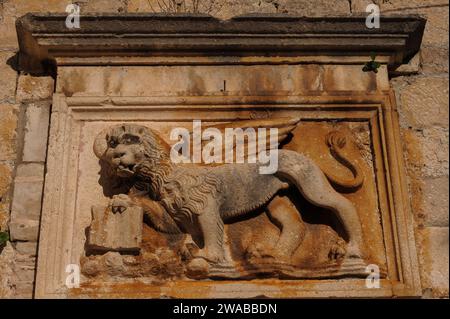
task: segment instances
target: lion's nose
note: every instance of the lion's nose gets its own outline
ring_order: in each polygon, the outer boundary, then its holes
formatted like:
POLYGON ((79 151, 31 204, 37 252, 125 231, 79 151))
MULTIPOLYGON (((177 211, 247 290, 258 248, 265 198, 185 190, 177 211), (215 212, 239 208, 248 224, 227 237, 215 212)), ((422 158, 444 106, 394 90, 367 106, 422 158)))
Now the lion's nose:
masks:
POLYGON ((114 154, 114 158, 120 158, 126 155, 126 152, 115 152, 114 154))

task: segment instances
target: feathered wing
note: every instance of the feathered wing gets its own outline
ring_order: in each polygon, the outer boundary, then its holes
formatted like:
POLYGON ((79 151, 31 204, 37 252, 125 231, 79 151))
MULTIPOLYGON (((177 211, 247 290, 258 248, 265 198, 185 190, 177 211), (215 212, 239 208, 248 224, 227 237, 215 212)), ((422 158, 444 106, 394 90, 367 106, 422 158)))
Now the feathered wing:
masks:
MULTIPOLYGON (((244 153, 244 159, 246 162, 249 158, 256 157, 261 152, 270 150, 278 147, 289 135, 296 127, 300 120, 300 118, 287 117, 281 117, 279 118, 265 119, 245 120, 209 125, 202 125, 202 129, 203 131, 209 128, 217 129, 221 133, 222 139, 222 159, 221 163, 213 163, 213 165, 220 165, 225 162, 225 158, 233 158, 233 163, 236 158, 236 150, 237 146, 235 138, 226 138, 226 129, 242 129, 244 133, 243 147, 244 153), (259 141, 258 129, 266 129, 266 141, 259 141), (247 129, 253 129, 256 139, 248 139, 248 135, 245 134, 247 129), (277 129, 277 133, 272 137, 270 129, 277 129)), ((201 140, 202 150, 212 140, 201 140)), ((193 133, 191 131, 191 142, 193 133)), ((210 164, 202 163, 205 165, 212 165, 210 164)))

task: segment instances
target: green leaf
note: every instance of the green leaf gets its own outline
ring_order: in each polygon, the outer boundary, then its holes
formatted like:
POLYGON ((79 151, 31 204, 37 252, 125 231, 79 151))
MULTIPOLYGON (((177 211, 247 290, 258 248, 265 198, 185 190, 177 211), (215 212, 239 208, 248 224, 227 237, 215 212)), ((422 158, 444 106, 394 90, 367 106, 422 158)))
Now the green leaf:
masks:
POLYGON ((9 240, 9 234, 6 232, 0 232, 0 245, 4 244, 5 243, 9 240))
POLYGON ((376 54, 372 52, 370 56, 372 61, 374 61, 376 58, 376 54))

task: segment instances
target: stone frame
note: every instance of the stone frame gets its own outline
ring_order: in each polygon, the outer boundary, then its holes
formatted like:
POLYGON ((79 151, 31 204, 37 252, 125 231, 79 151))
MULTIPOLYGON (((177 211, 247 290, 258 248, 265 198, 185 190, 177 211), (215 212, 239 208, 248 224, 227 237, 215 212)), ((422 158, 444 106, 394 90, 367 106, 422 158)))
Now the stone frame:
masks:
POLYGON ((41 226, 35 296, 39 298, 92 297, 159 298, 163 297, 196 298, 213 297, 209 294, 214 285, 214 298, 247 297, 263 296, 276 298, 323 297, 375 297, 420 296, 420 283, 413 230, 413 222, 409 204, 394 95, 391 90, 380 93, 359 95, 295 96, 248 96, 244 97, 222 96, 191 96, 165 97, 157 96, 135 97, 80 97, 67 97, 63 94, 54 94, 53 104, 41 226), (65 285, 65 265, 79 262, 72 255, 73 231, 76 197, 76 182, 67 185, 68 180, 76 181, 77 165, 76 155, 78 151, 74 146, 79 137, 77 128, 83 120, 102 119, 99 112, 109 111, 109 120, 133 120, 132 106, 141 111, 146 110, 145 116, 140 115, 139 120, 182 120, 176 111, 196 111, 196 118, 202 118, 207 112, 209 121, 217 111, 217 120, 235 116, 236 112, 246 112, 270 107, 275 112, 301 111, 317 118, 364 120, 369 122, 375 158, 377 188, 381 213, 389 279, 382 279, 380 289, 369 289, 365 287, 365 279, 294 280, 283 280, 223 281, 213 282, 199 281, 174 282, 161 286, 150 286, 142 284, 117 283, 75 288, 68 291, 65 285), (60 145, 64 145, 64 150, 60 150, 60 145))
POLYGON ((426 20, 417 16, 381 17, 381 29, 366 29, 364 16, 310 18, 280 15, 260 15, 240 16, 223 22, 208 15, 108 14, 84 15, 82 29, 72 30, 65 28, 66 14, 29 14, 16 21, 20 48, 19 63, 21 70, 32 73, 57 75, 60 68, 108 66, 213 66, 326 64, 362 67, 372 52, 377 55, 377 61, 381 63, 382 84, 374 91, 343 86, 317 92, 306 90, 305 95, 276 95, 264 94, 256 96, 207 95, 118 97, 106 92, 83 92, 79 95, 57 89, 53 99, 41 224, 35 295, 36 298, 93 297, 182 297, 186 298, 219 297, 367 297, 420 296, 421 291, 412 220, 406 182, 395 98, 387 83, 387 75, 415 55, 419 50, 426 20), (268 106, 276 112, 292 112, 296 110, 329 118, 346 118, 368 121, 370 125, 376 169, 376 182, 381 213, 389 280, 381 280, 381 289, 366 289, 363 279, 291 280, 220 281, 214 282, 214 291, 208 281, 175 282, 164 286, 153 286, 122 284, 105 284, 69 290, 64 287, 65 265, 72 260, 74 210, 76 187, 64 181, 76 176, 77 161, 68 160, 78 151, 72 142, 77 140, 77 131, 73 129, 85 118, 101 118, 101 112, 109 111, 108 120, 126 120, 125 116, 117 117, 118 112, 135 108, 149 110, 144 117, 172 115, 172 120, 180 120, 177 111, 199 110, 197 118, 203 109, 224 116, 261 109, 268 106))

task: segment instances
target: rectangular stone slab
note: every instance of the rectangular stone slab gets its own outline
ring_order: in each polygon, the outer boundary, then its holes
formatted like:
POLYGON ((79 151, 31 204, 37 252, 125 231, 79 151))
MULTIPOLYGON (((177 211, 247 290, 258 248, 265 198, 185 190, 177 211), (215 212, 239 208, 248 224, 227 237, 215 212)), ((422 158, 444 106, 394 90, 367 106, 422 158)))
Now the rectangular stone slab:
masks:
POLYGON ((143 211, 141 207, 130 207, 121 213, 113 213, 110 206, 106 207, 98 205, 92 206, 92 223, 89 232, 89 241, 88 245, 91 250, 96 251, 107 251, 130 252, 139 252, 142 239, 143 211))

